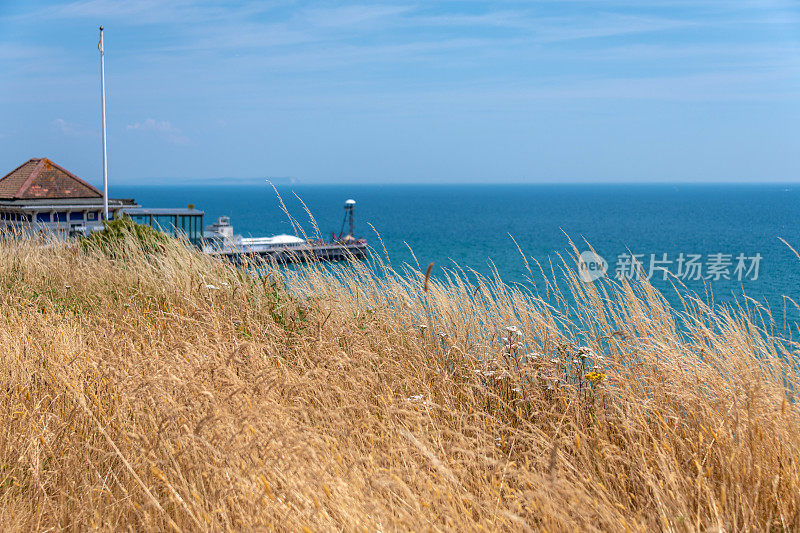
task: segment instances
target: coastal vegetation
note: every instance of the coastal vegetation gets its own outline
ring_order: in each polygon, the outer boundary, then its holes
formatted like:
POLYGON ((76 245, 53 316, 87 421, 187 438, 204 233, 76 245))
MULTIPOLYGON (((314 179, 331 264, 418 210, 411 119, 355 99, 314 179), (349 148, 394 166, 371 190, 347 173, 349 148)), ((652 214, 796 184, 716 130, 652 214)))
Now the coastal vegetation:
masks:
POLYGON ((529 264, 534 285, 509 285, 467 270, 393 265, 380 253, 365 263, 301 266, 283 270, 259 263, 243 268, 215 260, 172 238, 157 242, 122 225, 93 244, 42 242, 16 234, 0 242, 0 363, 3 391, 0 397, 0 527, 4 530, 369 530, 714 531, 753 530, 788 531, 800 529, 800 422, 797 332, 746 296, 734 310, 715 306, 711 297, 684 295, 678 310, 647 283, 581 282, 568 257, 562 266, 529 264))

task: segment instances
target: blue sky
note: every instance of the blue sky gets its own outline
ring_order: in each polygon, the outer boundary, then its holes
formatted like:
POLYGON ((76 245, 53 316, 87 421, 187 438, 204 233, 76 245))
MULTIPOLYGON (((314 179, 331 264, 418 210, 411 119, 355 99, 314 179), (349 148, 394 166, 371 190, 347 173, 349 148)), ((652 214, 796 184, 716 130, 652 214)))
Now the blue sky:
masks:
POLYGON ((98 25, 105 25, 110 180, 114 183, 175 183, 187 180, 262 180, 265 176, 294 178, 302 182, 497 182, 800 181, 800 3, 780 0, 606 1, 593 0, 376 2, 91 0, 51 2, 0 0, 0 175, 32 156, 47 156, 96 184, 100 175, 98 25))

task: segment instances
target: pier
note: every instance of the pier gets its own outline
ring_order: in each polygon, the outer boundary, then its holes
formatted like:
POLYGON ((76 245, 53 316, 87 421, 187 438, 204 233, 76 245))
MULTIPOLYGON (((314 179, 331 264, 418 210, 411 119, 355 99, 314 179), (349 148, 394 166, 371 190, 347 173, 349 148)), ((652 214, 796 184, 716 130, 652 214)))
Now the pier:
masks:
POLYGON ((294 235, 283 234, 270 237, 243 237, 234 233, 229 216, 220 216, 215 223, 206 227, 203 236, 203 250, 206 254, 224 258, 236 262, 245 262, 249 259, 257 258, 266 259, 278 263, 298 263, 314 261, 332 261, 359 260, 366 257, 367 243, 366 239, 354 237, 355 229, 354 214, 356 201, 349 199, 344 203, 344 217, 339 235, 332 235, 330 242, 320 239, 306 240, 294 235), (347 226, 348 233, 344 234, 347 226))
POLYGON ((366 240, 360 240, 344 243, 318 242, 308 242, 295 246, 261 246, 256 245, 238 248, 206 249, 205 253, 209 255, 224 258, 238 263, 245 262, 249 259, 258 258, 265 259, 279 263, 299 263, 313 261, 334 261, 359 260, 366 257, 367 245, 366 240))

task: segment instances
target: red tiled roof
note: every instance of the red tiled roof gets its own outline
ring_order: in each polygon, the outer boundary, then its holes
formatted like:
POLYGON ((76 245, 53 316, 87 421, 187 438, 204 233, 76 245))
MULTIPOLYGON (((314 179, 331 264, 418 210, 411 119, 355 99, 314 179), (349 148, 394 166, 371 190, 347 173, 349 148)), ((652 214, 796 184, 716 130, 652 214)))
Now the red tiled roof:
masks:
POLYGON ((102 198, 101 192, 97 189, 55 163, 46 158, 33 158, 18 167, 0 179, 0 199, 67 199, 90 198, 102 198))

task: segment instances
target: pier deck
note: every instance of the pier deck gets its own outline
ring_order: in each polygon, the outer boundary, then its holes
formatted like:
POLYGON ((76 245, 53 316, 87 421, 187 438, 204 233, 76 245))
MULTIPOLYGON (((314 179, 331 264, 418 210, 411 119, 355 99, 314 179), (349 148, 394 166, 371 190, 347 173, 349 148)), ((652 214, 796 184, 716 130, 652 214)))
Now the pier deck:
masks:
POLYGON ((205 254, 220 257, 236 262, 243 262, 250 258, 257 257, 274 261, 278 263, 298 263, 312 261, 342 261, 352 259, 362 259, 366 256, 367 244, 364 240, 350 243, 310 243, 292 247, 262 247, 258 246, 240 247, 225 247, 217 249, 206 249, 205 254))

